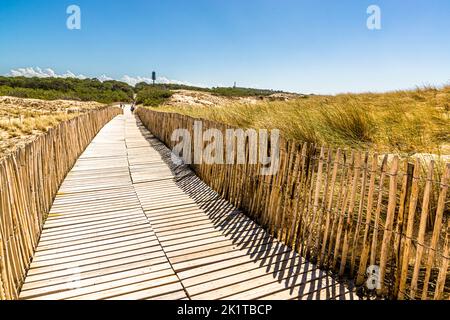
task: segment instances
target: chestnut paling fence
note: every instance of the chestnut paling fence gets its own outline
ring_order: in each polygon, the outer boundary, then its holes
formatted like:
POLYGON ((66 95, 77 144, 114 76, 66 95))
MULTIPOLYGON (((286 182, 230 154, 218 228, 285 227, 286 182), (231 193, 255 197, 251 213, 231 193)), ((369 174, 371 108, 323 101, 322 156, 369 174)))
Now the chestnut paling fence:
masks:
MULTIPOLYGON (((450 228, 448 188, 450 177, 450 164, 415 161, 411 163, 396 156, 382 156, 374 153, 342 150, 285 140, 280 138, 280 169, 277 174, 266 176, 260 175, 261 164, 192 164, 198 176, 221 195, 264 227, 273 235, 322 268, 328 268, 352 280, 362 288, 374 288, 366 285, 369 277, 373 278, 373 271, 380 282, 374 282, 378 294, 395 299, 449 299, 449 238, 450 228)), ((193 138, 195 119, 188 116, 139 108, 137 112, 142 122, 154 135, 172 149, 178 142, 171 139, 175 129, 187 129, 193 138)), ((223 124, 202 119, 203 132, 211 128, 221 130, 225 138, 225 130, 234 128, 223 124)), ((247 138, 245 145, 246 156, 249 160, 249 146, 247 138)))
POLYGON ((106 107, 101 109, 88 112, 70 120, 58 124, 58 125, 0 161, 0 299, 17 299, 40 236, 44 222, 60 185, 79 156, 103 126, 123 111, 116 107, 106 107))

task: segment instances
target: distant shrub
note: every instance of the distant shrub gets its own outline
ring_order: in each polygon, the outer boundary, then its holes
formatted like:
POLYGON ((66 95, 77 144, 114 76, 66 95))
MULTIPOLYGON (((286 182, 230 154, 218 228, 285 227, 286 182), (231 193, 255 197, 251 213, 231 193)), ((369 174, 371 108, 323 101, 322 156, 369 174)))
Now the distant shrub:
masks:
POLYGON ((158 89, 165 90, 187 90, 204 92, 212 94, 217 96, 232 97, 241 97, 262 96, 266 96, 271 95, 277 93, 283 93, 283 91, 279 91, 264 89, 243 88, 239 87, 220 87, 208 88, 192 86, 185 85, 179 84, 158 84, 152 85, 144 82, 140 82, 135 87, 135 91, 139 93, 139 92, 148 88, 158 89))
POLYGON ((169 90, 160 88, 158 87, 153 87, 149 86, 142 89, 137 93, 137 97, 136 102, 137 104, 141 104, 145 106, 150 106, 155 107, 161 105, 171 97, 173 93, 169 90))

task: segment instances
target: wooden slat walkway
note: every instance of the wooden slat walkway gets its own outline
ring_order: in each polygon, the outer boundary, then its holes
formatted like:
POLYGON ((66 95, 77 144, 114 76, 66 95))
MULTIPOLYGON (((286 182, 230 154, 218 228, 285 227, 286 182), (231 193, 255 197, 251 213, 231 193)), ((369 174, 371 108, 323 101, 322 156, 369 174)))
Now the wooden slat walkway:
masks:
POLYGON ((171 160, 170 150, 152 136, 134 116, 127 112, 124 116, 119 116, 105 126, 82 155, 62 185, 46 222, 38 248, 21 293, 21 299, 357 299, 356 295, 323 271, 316 268, 270 236, 241 212, 222 199, 199 179, 188 167, 175 165, 171 160))

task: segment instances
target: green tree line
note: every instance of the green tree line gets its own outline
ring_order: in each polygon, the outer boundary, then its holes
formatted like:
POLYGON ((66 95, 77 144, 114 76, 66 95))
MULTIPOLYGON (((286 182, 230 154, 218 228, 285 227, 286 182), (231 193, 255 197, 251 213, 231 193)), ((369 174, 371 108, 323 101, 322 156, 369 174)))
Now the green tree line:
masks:
POLYGON ((67 100, 96 101, 101 103, 124 102, 131 102, 133 98, 134 90, 131 86, 123 82, 113 80, 101 82, 97 79, 55 78, 46 78, 8 77, 0 77, 0 95, 5 96, 12 96, 24 98, 31 98, 49 100, 62 99, 67 100))
POLYGON ((0 76, 0 96, 12 96, 24 98, 31 98, 49 100, 61 99, 65 100, 96 101, 102 103, 125 102, 132 102, 135 93, 137 95, 136 99, 136 103, 148 106, 159 106, 172 96, 174 90, 180 90, 180 89, 204 92, 219 96, 234 97, 265 96, 280 92, 280 91, 247 88, 231 87, 221 87, 207 88, 177 84, 158 84, 152 85, 144 82, 138 83, 134 88, 126 83, 114 80, 105 81, 103 82, 95 78, 91 79, 64 78, 12 77, 8 77, 0 76))
POLYGON ((136 84, 134 89, 137 94, 137 103, 146 106, 152 106, 154 107, 162 104, 172 96, 174 90, 186 90, 206 92, 216 96, 235 97, 243 97, 266 96, 281 92, 283 91, 278 91, 263 89, 244 88, 236 87, 221 87, 207 88, 177 84, 156 84, 154 85, 143 82, 136 84))

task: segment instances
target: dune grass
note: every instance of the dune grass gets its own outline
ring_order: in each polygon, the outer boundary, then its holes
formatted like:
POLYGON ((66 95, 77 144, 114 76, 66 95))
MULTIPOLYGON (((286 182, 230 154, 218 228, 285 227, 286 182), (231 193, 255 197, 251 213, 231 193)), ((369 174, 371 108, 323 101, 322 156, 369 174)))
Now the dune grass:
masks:
POLYGON ((180 113, 196 117, 217 121, 245 128, 279 128, 285 137, 325 145, 358 149, 369 149, 381 152, 393 152, 403 154, 428 153, 448 154, 450 143, 450 85, 442 88, 424 88, 408 91, 399 91, 386 93, 342 94, 334 96, 309 96, 289 101, 266 101, 253 104, 234 103, 224 106, 204 108, 189 106, 178 107, 170 106, 162 106, 155 110, 180 113))
POLYGON ((25 142, 37 135, 46 131, 61 122, 75 117, 90 110, 96 109, 104 106, 103 104, 92 102, 66 101, 58 100, 52 101, 48 101, 32 99, 23 99, 12 97, 0 97, 0 158, 11 151, 20 144, 25 142))

